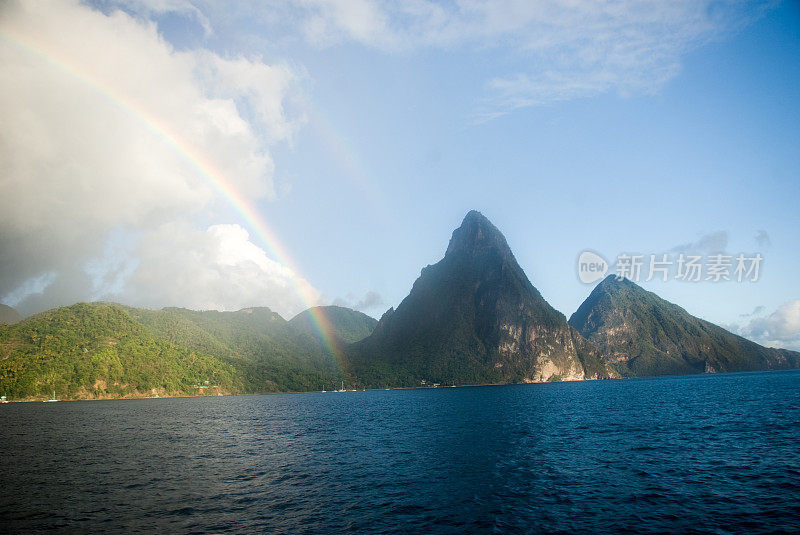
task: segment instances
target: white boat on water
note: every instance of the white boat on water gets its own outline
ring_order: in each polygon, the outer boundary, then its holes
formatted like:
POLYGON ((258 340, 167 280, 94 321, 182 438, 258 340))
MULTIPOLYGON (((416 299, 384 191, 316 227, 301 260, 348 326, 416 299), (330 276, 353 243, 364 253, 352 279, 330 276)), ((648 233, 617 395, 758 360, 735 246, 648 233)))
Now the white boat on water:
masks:
POLYGON ((55 397, 55 392, 53 389, 53 394, 51 399, 47 400, 43 400, 43 402, 56 402, 60 401, 55 397))
POLYGON ((345 392, 343 381, 342 380, 342 385, 341 389, 338 390, 338 392, 345 392))

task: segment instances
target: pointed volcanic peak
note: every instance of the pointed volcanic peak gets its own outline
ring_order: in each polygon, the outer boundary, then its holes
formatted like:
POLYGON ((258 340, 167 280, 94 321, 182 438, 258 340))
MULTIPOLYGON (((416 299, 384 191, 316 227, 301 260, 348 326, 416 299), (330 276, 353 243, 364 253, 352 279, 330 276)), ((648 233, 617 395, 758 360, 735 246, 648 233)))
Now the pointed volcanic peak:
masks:
POLYGON ((389 384, 415 385, 422 381, 464 384, 553 381, 606 377, 608 371, 596 350, 568 325, 565 317, 549 305, 529 280, 517 262, 504 236, 489 220, 477 211, 470 211, 453 234, 444 257, 439 263, 423 268, 410 293, 395 310, 391 309, 381 319, 370 336, 347 348, 351 374, 374 386, 389 384))
POLYGON ((331 335, 345 343, 353 343, 370 335, 377 323, 375 319, 361 312, 344 307, 330 305, 332 306, 319 306, 310 308, 298 314, 289 321, 290 325, 297 331, 317 339, 324 343, 315 316, 322 314, 326 319, 332 330, 331 335))
POLYGON ((482 255, 492 252, 504 257, 513 256, 505 238, 499 230, 484 216, 480 212, 473 210, 468 212, 461 224, 453 233, 445 255, 482 255))
POLYGON ((0 303, 0 324, 11 325, 22 321, 23 317, 13 308, 7 305, 0 303))
POLYGON ((611 275, 599 283, 570 319, 570 325, 600 349, 604 359, 624 376, 648 376, 800 368, 800 353, 781 349, 766 348, 711 323, 691 315, 687 311, 628 280, 611 275))

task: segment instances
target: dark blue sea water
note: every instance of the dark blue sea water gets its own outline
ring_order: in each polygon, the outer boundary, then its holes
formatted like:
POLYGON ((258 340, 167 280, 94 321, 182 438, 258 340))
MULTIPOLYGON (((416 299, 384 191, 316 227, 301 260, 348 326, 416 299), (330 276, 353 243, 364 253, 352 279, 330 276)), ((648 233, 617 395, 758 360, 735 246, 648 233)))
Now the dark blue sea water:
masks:
POLYGON ((800 532, 800 371, 508 386, 209 398, 10 404, 1 406, 0 516, 2 532, 90 532, 237 533, 270 532, 299 533, 377 533, 700 532, 719 533, 800 532))

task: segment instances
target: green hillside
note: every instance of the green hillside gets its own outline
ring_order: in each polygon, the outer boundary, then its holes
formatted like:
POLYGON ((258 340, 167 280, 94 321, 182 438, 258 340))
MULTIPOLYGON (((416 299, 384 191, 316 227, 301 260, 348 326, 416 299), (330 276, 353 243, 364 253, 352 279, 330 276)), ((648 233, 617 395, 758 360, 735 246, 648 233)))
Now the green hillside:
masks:
POLYGON ((91 304, 82 303, 41 313, 11 326, 0 326, 0 391, 10 399, 45 397, 55 396, 61 399, 157 395, 196 394, 204 392, 234 393, 247 390, 242 374, 234 367, 215 357, 162 340, 142 324, 134 320, 123 307, 113 304, 91 304))
MULTIPOLYGON (((171 308, 156 311, 129 307, 111 303, 82 303, 38 314, 14 325, 0 325, 0 394, 12 399, 45 399, 54 395, 59 399, 90 399, 99 398, 275 392, 317 390, 326 385, 338 384, 342 379, 338 363, 317 337, 308 332, 301 320, 292 324, 267 308, 252 308, 233 312, 199 311, 171 308)), ((370 323, 358 312, 342 309, 331 314, 329 320, 335 332, 348 339, 369 328, 370 323)))
POLYGON ((256 307, 233 312, 205 311, 195 311, 179 308, 169 308, 157 311, 130 308, 130 313, 135 319, 148 327, 161 339, 204 353, 212 354, 235 366, 243 375, 250 392, 304 391, 321 389, 325 384, 332 384, 342 380, 335 359, 323 347, 296 330, 278 314, 265 307, 256 307))
POLYGON ((299 333, 308 335, 321 342, 321 337, 315 321, 312 315, 323 315, 332 327, 332 335, 344 344, 354 343, 365 338, 371 334, 378 322, 373 318, 363 313, 339 306, 318 306, 303 311, 290 320, 289 324, 299 333))
POLYGON ((600 349, 604 359, 623 375, 634 377, 780 369, 790 369, 800 366, 800 353, 781 349, 766 348, 711 323, 695 317, 679 306, 667 301, 626 279, 619 280, 611 274, 597 286, 570 319, 570 324, 600 349))

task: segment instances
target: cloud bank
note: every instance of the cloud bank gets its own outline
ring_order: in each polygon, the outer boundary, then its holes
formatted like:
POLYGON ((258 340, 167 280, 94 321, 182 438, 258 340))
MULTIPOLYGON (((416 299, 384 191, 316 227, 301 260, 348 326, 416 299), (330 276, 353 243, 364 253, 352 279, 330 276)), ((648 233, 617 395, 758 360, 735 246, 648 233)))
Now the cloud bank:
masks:
POLYGON ((155 25, 115 10, 106 15, 76 2, 11 1, 0 4, 0 140, 0 298, 28 313, 85 299, 123 296, 143 305, 179 305, 229 309, 245 304, 274 304, 280 313, 294 313, 305 307, 295 288, 309 284, 267 258, 239 227, 212 225, 226 209, 209 176, 221 178, 242 197, 268 200, 275 197, 270 144, 288 139, 303 119, 290 110, 299 79, 289 67, 266 64, 257 58, 223 57, 207 50, 177 51, 161 38, 155 25), (102 284, 118 277, 130 278, 129 283, 102 284), (245 298, 243 287, 252 289, 245 298))
POLYGON ((387 304, 384 298, 377 292, 371 290, 366 292, 363 296, 359 297, 353 294, 349 294, 344 297, 338 297, 331 303, 335 306, 340 306, 349 308, 363 312, 382 312, 387 304))
POLYGON ((236 310, 247 307, 267 305, 274 310, 287 314, 304 309, 306 304, 298 301, 298 292, 314 295, 315 303, 321 296, 307 282, 299 278, 288 268, 270 259, 263 250, 251 242, 247 230, 236 224, 218 224, 201 231, 180 222, 166 224, 143 238, 139 244, 135 256, 140 264, 127 280, 121 299, 134 305, 163 307, 179 303, 188 308, 204 310, 236 310), (164 279, 171 282, 167 285, 163 284, 164 279))
POLYGON ((161 0, 140 0, 134 9, 146 12, 187 11, 189 6, 212 25, 233 27, 244 20, 272 36, 284 35, 290 40, 298 35, 313 46, 328 47, 351 43, 389 53, 409 53, 422 49, 500 51, 496 71, 485 79, 485 97, 476 113, 476 121, 488 120, 519 108, 608 93, 623 95, 649 94, 657 91, 680 71, 684 56, 702 45, 725 36, 758 18, 775 3, 768 0, 743 3, 735 0, 667 0, 658 2, 575 0, 540 0, 536 1, 500 0, 489 2, 466 0, 443 2, 427 0, 400 1, 382 0, 319 0, 259 2, 237 2, 235 8, 208 0, 195 0, 178 8, 161 0))
POLYGON ((740 334, 766 346, 791 349, 800 351, 800 299, 785 302, 774 312, 764 317, 753 318, 740 330, 740 334))
MULTIPOLYGON (((317 48, 353 44, 387 54, 413 54, 426 50, 480 53, 497 60, 481 66, 484 99, 477 105, 476 121, 487 120, 523 107, 609 93, 624 95, 655 92, 676 74, 686 53, 759 17, 772 3, 704 0, 643 3, 632 0, 597 2, 593 0, 521 2, 339 0, 213 2, 164 0, 99 1, 100 11, 75 1, 8 0, 0 4, 0 160, 0 299, 27 313, 84 299, 131 299, 144 306, 177 305, 226 309, 265 303, 288 316, 319 300, 317 292, 298 275, 272 262, 242 228, 223 225, 237 222, 207 176, 225 177, 228 188, 253 201, 275 199, 273 144, 289 141, 304 119, 296 95, 303 93, 303 69, 250 56, 222 55, 202 47, 178 51, 159 34, 155 19, 165 14, 182 16, 198 25, 204 40, 220 32, 241 37, 241 43, 298 40, 317 48), (305 288, 308 298, 300 299, 296 288, 305 288)), ((365 299, 356 305, 375 308, 380 299, 365 299)))
POLYGON ((670 249, 670 252, 677 253, 681 253, 689 255, 701 255, 726 254, 729 240, 729 233, 726 231, 715 231, 701 236, 694 241, 681 244, 670 249))

